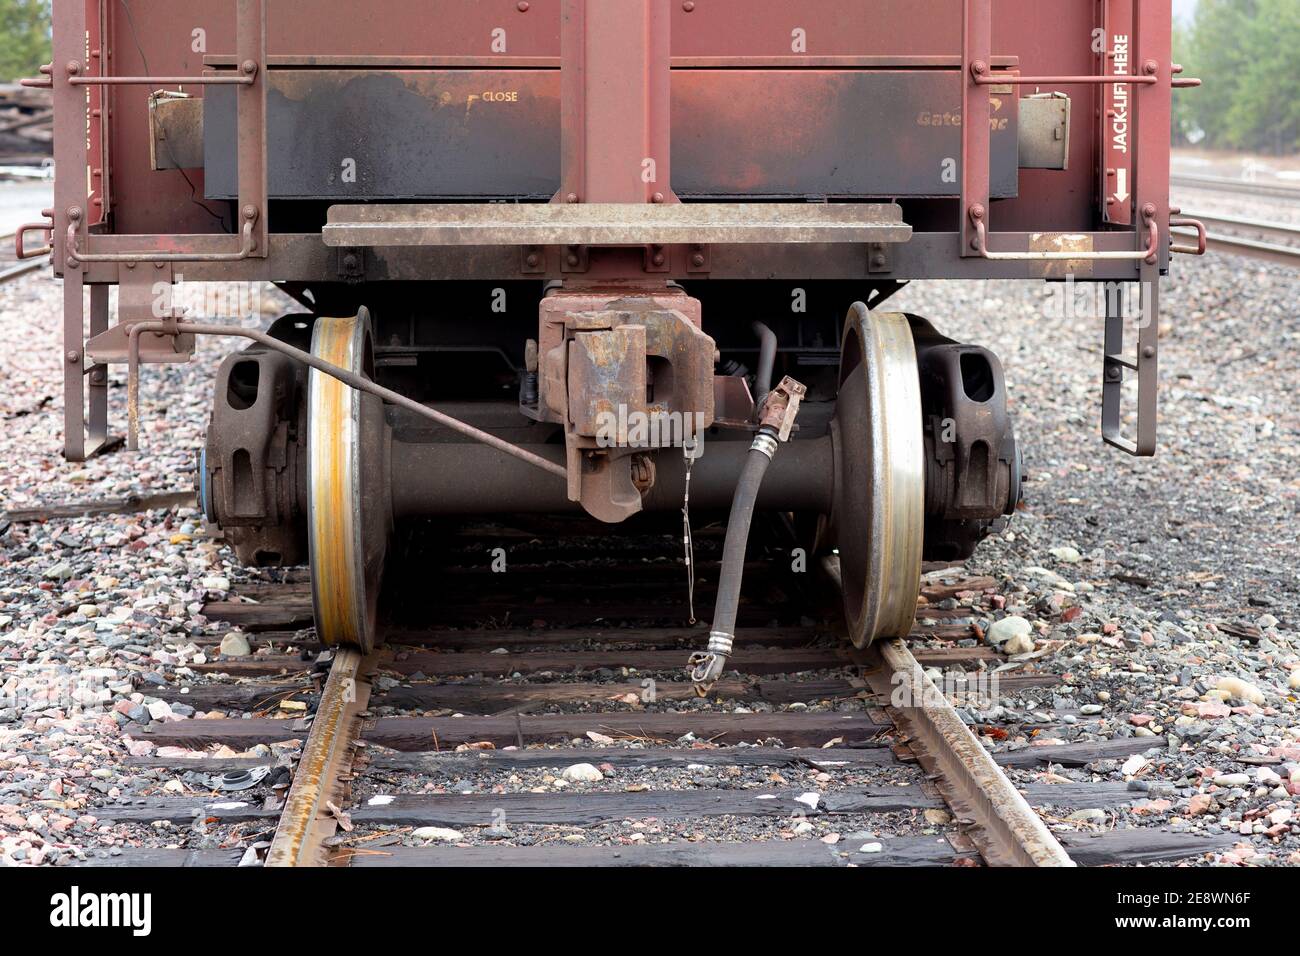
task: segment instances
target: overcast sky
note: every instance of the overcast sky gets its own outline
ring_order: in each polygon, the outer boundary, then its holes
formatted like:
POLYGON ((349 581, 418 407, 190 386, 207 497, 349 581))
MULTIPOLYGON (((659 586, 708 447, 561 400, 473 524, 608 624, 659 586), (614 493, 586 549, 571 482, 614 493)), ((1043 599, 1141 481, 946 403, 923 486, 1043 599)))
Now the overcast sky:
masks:
POLYGON ((1184 21, 1189 21, 1194 13, 1197 5, 1197 0, 1174 0, 1173 8, 1175 17, 1184 21))

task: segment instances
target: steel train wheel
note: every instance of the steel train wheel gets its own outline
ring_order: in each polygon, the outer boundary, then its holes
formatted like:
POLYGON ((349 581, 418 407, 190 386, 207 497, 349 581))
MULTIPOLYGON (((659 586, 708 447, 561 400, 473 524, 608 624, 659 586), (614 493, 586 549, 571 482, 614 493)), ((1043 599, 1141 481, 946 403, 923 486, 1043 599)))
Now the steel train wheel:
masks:
POLYGON ((906 637, 914 621, 921 569, 925 512, 925 469, 921 398, 916 353, 907 316, 896 313, 870 313, 862 303, 854 303, 847 319, 842 347, 839 394, 832 427, 836 454, 836 496, 830 524, 839 553, 845 616, 853 644, 863 648, 879 637, 906 637))
MULTIPOLYGON (((308 532, 313 600, 317 634, 324 644, 354 646, 367 653, 374 648, 376 611, 389 530, 388 500, 384 448, 386 440, 382 401, 313 369, 308 375, 308 532)), ((374 374, 369 313, 364 308, 353 318, 319 317, 313 325, 311 353, 331 363, 368 376, 374 374)))

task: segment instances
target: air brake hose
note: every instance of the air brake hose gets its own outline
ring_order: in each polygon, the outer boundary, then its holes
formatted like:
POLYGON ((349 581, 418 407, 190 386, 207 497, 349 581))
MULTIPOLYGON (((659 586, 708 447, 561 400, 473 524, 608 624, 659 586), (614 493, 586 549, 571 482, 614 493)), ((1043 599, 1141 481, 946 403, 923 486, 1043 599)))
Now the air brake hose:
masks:
POLYGON ((760 352, 755 376, 754 399, 755 405, 755 416, 758 416, 759 409, 771 390, 777 347, 777 337, 769 327, 760 321, 755 320, 751 327, 760 340, 760 352))
POLYGON ((789 439, 800 404, 806 393, 806 387, 788 376, 765 396, 759 411, 759 426, 744 464, 733 498, 725 539, 716 606, 706 651, 692 653, 687 666, 697 694, 704 697, 724 671, 733 648, 741 585, 749 531, 763 477, 780 443, 789 439))

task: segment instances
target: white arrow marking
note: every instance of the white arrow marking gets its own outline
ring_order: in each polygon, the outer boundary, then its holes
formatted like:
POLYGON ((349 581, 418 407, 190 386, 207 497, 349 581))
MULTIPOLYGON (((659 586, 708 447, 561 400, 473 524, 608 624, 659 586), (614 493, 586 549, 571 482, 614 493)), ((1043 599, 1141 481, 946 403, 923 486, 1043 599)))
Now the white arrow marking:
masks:
POLYGON ((1129 193, 1127 190, 1127 180, 1128 170, 1125 168, 1116 168, 1117 186, 1115 193, 1115 197, 1117 201, 1122 202, 1129 198, 1129 193))

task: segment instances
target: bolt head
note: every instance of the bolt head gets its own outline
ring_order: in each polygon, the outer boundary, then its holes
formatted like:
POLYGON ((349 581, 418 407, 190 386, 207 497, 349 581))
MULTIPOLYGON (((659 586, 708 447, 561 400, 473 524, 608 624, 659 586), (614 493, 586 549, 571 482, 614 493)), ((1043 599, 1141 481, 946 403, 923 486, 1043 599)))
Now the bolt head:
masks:
POLYGON ((526 12, 530 9, 530 4, 525 0, 520 0, 516 5, 519 12, 526 12))
POLYGON ((76 75, 80 73, 81 69, 81 64, 76 60, 70 60, 66 65, 66 70, 69 75, 76 75))
POLYGON ((705 256, 701 253, 698 252, 693 254, 691 258, 692 266, 701 267, 705 264, 705 256))
POLYGON ((578 194, 571 192, 566 195, 565 200, 568 203, 578 203, 578 194))
POLYGON ((685 0, 682 5, 683 12, 689 13, 695 9, 695 3, 691 0, 685 0))
POLYGON ((80 353, 76 350, 69 350, 66 354, 67 363, 77 363, 80 359, 80 353))
POLYGON ((242 72, 247 75, 251 75, 255 73, 257 69, 257 64, 251 59, 249 60, 245 60, 241 65, 242 72))
POLYGON ((666 200, 662 192, 655 192, 652 197, 652 201, 657 204, 662 203, 666 200))
POLYGON ((653 254, 652 261, 655 266, 662 266, 666 260, 663 252, 653 254))
POLYGON ((257 210, 255 206, 251 204, 247 204, 242 207, 242 214, 245 219, 251 220, 256 218, 257 214, 257 210))
POLYGON ((526 262, 528 266, 533 267, 537 266, 539 262, 539 256, 535 253, 529 253, 526 257, 526 262))

